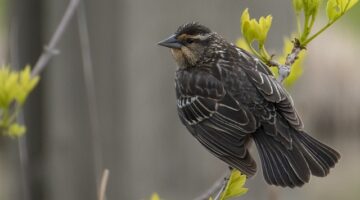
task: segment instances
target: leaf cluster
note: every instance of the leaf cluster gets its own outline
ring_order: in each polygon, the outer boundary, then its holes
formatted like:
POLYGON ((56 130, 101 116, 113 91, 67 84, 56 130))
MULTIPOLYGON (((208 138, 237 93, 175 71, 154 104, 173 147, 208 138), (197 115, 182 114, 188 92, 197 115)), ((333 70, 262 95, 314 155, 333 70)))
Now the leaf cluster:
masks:
POLYGON ((251 50, 256 55, 263 60, 267 60, 271 59, 265 48, 265 42, 272 23, 272 17, 273 16, 269 15, 265 17, 260 17, 260 20, 252 19, 251 20, 250 15, 248 9, 245 9, 241 17, 241 29, 243 36, 245 39, 247 45, 251 50), (253 44, 256 41, 258 44, 258 48, 259 52, 254 49, 253 44))
POLYGON ((23 134, 26 130, 25 126, 16 123, 16 119, 19 112, 26 100, 29 94, 34 88, 37 84, 39 80, 39 77, 32 77, 31 74, 30 66, 26 66, 22 71, 16 71, 12 70, 9 66, 0 66, 0 130, 3 134, 11 136, 19 136, 23 134))
POLYGON ((227 183, 225 187, 223 192, 221 194, 219 200, 227 200, 235 197, 239 197, 245 194, 248 190, 248 188, 244 188, 244 185, 246 181, 246 175, 241 174, 241 172, 235 169, 234 168, 231 172, 231 174, 227 183))
MULTIPOLYGON (((328 21, 326 25, 312 35, 311 35, 314 24, 322 4, 322 0, 292 0, 293 8, 295 13, 297 25, 297 33, 293 36, 298 41, 301 48, 303 49, 315 38, 329 27, 347 12, 355 5, 358 3, 358 0, 328 0, 326 6, 326 10, 328 21)), ((284 49, 283 54, 278 57, 277 62, 273 62, 273 55, 269 55, 269 54, 265 47, 267 36, 272 24, 272 16, 261 17, 257 20, 250 17, 249 10, 245 9, 242 14, 241 19, 241 30, 243 38, 238 39, 236 45, 251 52, 259 58, 266 64, 269 66, 274 66, 273 63, 285 63, 287 55, 291 53, 293 46, 290 39, 286 38, 284 41, 284 49), (257 48, 254 47, 254 43, 257 43, 257 48)), ((298 56, 296 62, 292 65, 292 69, 289 77, 285 79, 284 85, 287 87, 291 87, 301 75, 303 70, 302 65, 305 54, 302 50, 298 56)), ((278 68, 271 68, 275 75, 278 76, 278 68)))
POLYGON ((293 0, 293 5, 296 16, 297 23, 298 29, 298 37, 301 45, 304 47, 315 38, 328 28, 341 17, 347 12, 356 4, 358 3, 358 0, 328 0, 326 4, 326 10, 328 21, 324 26, 312 35, 310 36, 311 32, 321 5, 322 1, 320 0, 293 0))

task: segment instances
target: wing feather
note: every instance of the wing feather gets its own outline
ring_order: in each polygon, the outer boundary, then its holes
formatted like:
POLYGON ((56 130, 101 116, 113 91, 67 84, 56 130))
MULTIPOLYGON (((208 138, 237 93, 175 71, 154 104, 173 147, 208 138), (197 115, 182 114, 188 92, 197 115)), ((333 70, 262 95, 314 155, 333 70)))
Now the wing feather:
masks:
POLYGON ((249 142, 249 134, 255 132, 257 128, 257 124, 253 114, 239 104, 239 102, 226 92, 221 82, 209 73, 201 71, 197 71, 193 69, 190 74, 186 70, 178 71, 176 77, 177 106, 179 115, 181 120, 198 141, 206 147, 213 154, 230 165, 240 170, 251 177, 256 171, 256 164, 250 155, 246 148, 246 143, 249 142))
MULTIPOLYGON (((248 56, 246 60, 247 63, 239 66, 245 70, 250 79, 257 88, 258 90, 263 96, 266 100, 275 104, 278 113, 284 117, 289 123, 292 127, 298 130, 303 130, 303 123, 294 107, 293 100, 282 85, 282 84, 278 82, 275 78, 272 73, 265 64, 260 61, 252 56, 248 56)), ((244 59, 241 60, 243 61, 238 63, 243 63, 244 59)), ((243 50, 239 49, 238 52, 243 50)), ((241 54, 238 55, 241 56, 241 54)))

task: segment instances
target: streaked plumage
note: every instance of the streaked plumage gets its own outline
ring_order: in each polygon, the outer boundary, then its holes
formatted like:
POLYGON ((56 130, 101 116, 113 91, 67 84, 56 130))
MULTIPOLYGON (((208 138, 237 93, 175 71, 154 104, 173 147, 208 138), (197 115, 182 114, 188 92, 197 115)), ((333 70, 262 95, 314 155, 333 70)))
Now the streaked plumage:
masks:
POLYGON ((309 181, 311 174, 322 177, 327 175, 340 157, 339 153, 308 135, 303 128, 303 124, 294 107, 292 99, 280 83, 276 81, 268 67, 255 57, 247 52, 227 42, 220 36, 209 29, 197 23, 190 23, 182 26, 169 38, 158 44, 171 48, 172 53, 179 67, 176 73, 175 82, 178 113, 182 122, 195 138, 213 154, 231 166, 238 169, 250 177, 256 173, 258 167, 248 151, 249 143, 254 140, 260 155, 265 179, 268 184, 291 187, 300 186, 309 181))

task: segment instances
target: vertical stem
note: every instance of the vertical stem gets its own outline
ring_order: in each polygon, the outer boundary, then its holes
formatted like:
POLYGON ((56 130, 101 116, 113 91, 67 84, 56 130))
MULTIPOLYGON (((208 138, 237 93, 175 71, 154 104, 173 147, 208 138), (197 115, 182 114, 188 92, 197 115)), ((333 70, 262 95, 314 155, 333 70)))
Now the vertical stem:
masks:
POLYGON ((93 162, 94 160, 95 176, 96 184, 98 187, 99 181, 98 174, 99 176, 103 167, 102 164, 102 153, 103 153, 102 149, 99 124, 99 120, 98 117, 99 115, 97 107, 97 101, 95 89, 94 78, 93 66, 91 56, 91 52, 89 36, 84 3, 83 1, 79 7, 77 14, 78 29, 81 49, 83 65, 83 73, 85 82, 87 101, 90 116, 91 136, 93 153, 94 157, 93 162))
POLYGON ((296 21, 297 25, 298 37, 302 36, 301 35, 301 26, 300 13, 298 12, 296 12, 296 21))
MULTIPOLYGON (((41 28, 43 27, 41 9, 42 0, 25 1, 19 0, 7 1, 11 10, 9 13, 9 59, 13 69, 20 70, 22 66, 28 63, 34 63, 41 49, 41 28)), ((42 154, 42 148, 41 144, 35 146, 34 142, 30 140, 30 136, 28 135, 24 135, 16 140, 17 144, 17 157, 19 164, 19 180, 16 180, 20 186, 14 190, 18 191, 16 195, 18 199, 31 200, 43 200, 43 180, 38 177, 43 175, 37 173, 42 166, 38 159, 42 154), (32 154, 29 152, 35 152, 32 154)), ((40 108, 37 113, 33 113, 31 118, 27 122, 31 121, 32 123, 28 128, 29 132, 36 132, 36 134, 31 136, 34 138, 42 138, 42 133, 38 122, 42 112, 40 108)), ((38 106, 41 101, 39 93, 35 93, 27 106, 27 109, 38 109, 38 106)), ((14 117, 15 113, 12 112, 13 116, 8 117, 8 122, 18 120, 18 124, 25 124, 25 116, 23 112, 18 112, 18 117, 14 117)), ((13 104, 10 109, 14 107, 18 108, 19 104, 13 104)), ((37 142, 38 144, 42 142, 37 142)))
POLYGON ((103 172, 102 176, 101 181, 98 192, 98 200, 106 200, 106 190, 109 177, 109 173, 110 173, 108 169, 105 169, 103 172))
MULTIPOLYGON (((30 195, 29 176, 28 169, 29 171, 29 164, 28 153, 27 140, 26 136, 25 136, 18 138, 18 146, 20 162, 21 170, 21 174, 23 193, 23 199, 25 200, 29 200, 31 199, 30 195)), ((18 117, 18 121, 22 124, 24 124, 24 115, 21 111, 18 117)))
POLYGON ((271 60, 271 57, 267 51, 265 47, 265 45, 261 45, 259 51, 260 49, 260 54, 261 54, 263 59, 265 62, 266 63, 270 62, 268 61, 271 60))
POLYGON ((309 22, 309 16, 305 14, 304 26, 302 34, 300 40, 301 42, 305 41, 309 34, 308 24, 309 22))

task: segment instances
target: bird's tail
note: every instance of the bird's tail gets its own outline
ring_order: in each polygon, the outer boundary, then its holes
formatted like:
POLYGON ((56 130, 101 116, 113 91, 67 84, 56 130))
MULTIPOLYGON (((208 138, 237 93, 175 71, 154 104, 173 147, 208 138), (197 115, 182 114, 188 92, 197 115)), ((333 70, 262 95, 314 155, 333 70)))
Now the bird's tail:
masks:
POLYGON ((260 128, 254 135, 254 139, 261 159, 263 172, 265 180, 270 184, 286 187, 290 187, 301 186, 309 181, 311 174, 315 176, 323 177, 327 175, 332 167, 334 167, 340 157, 339 153, 326 145, 320 142, 303 131, 298 131, 292 130, 290 134, 292 139, 291 145, 284 145, 284 141, 279 140, 279 137, 268 135, 260 128))

